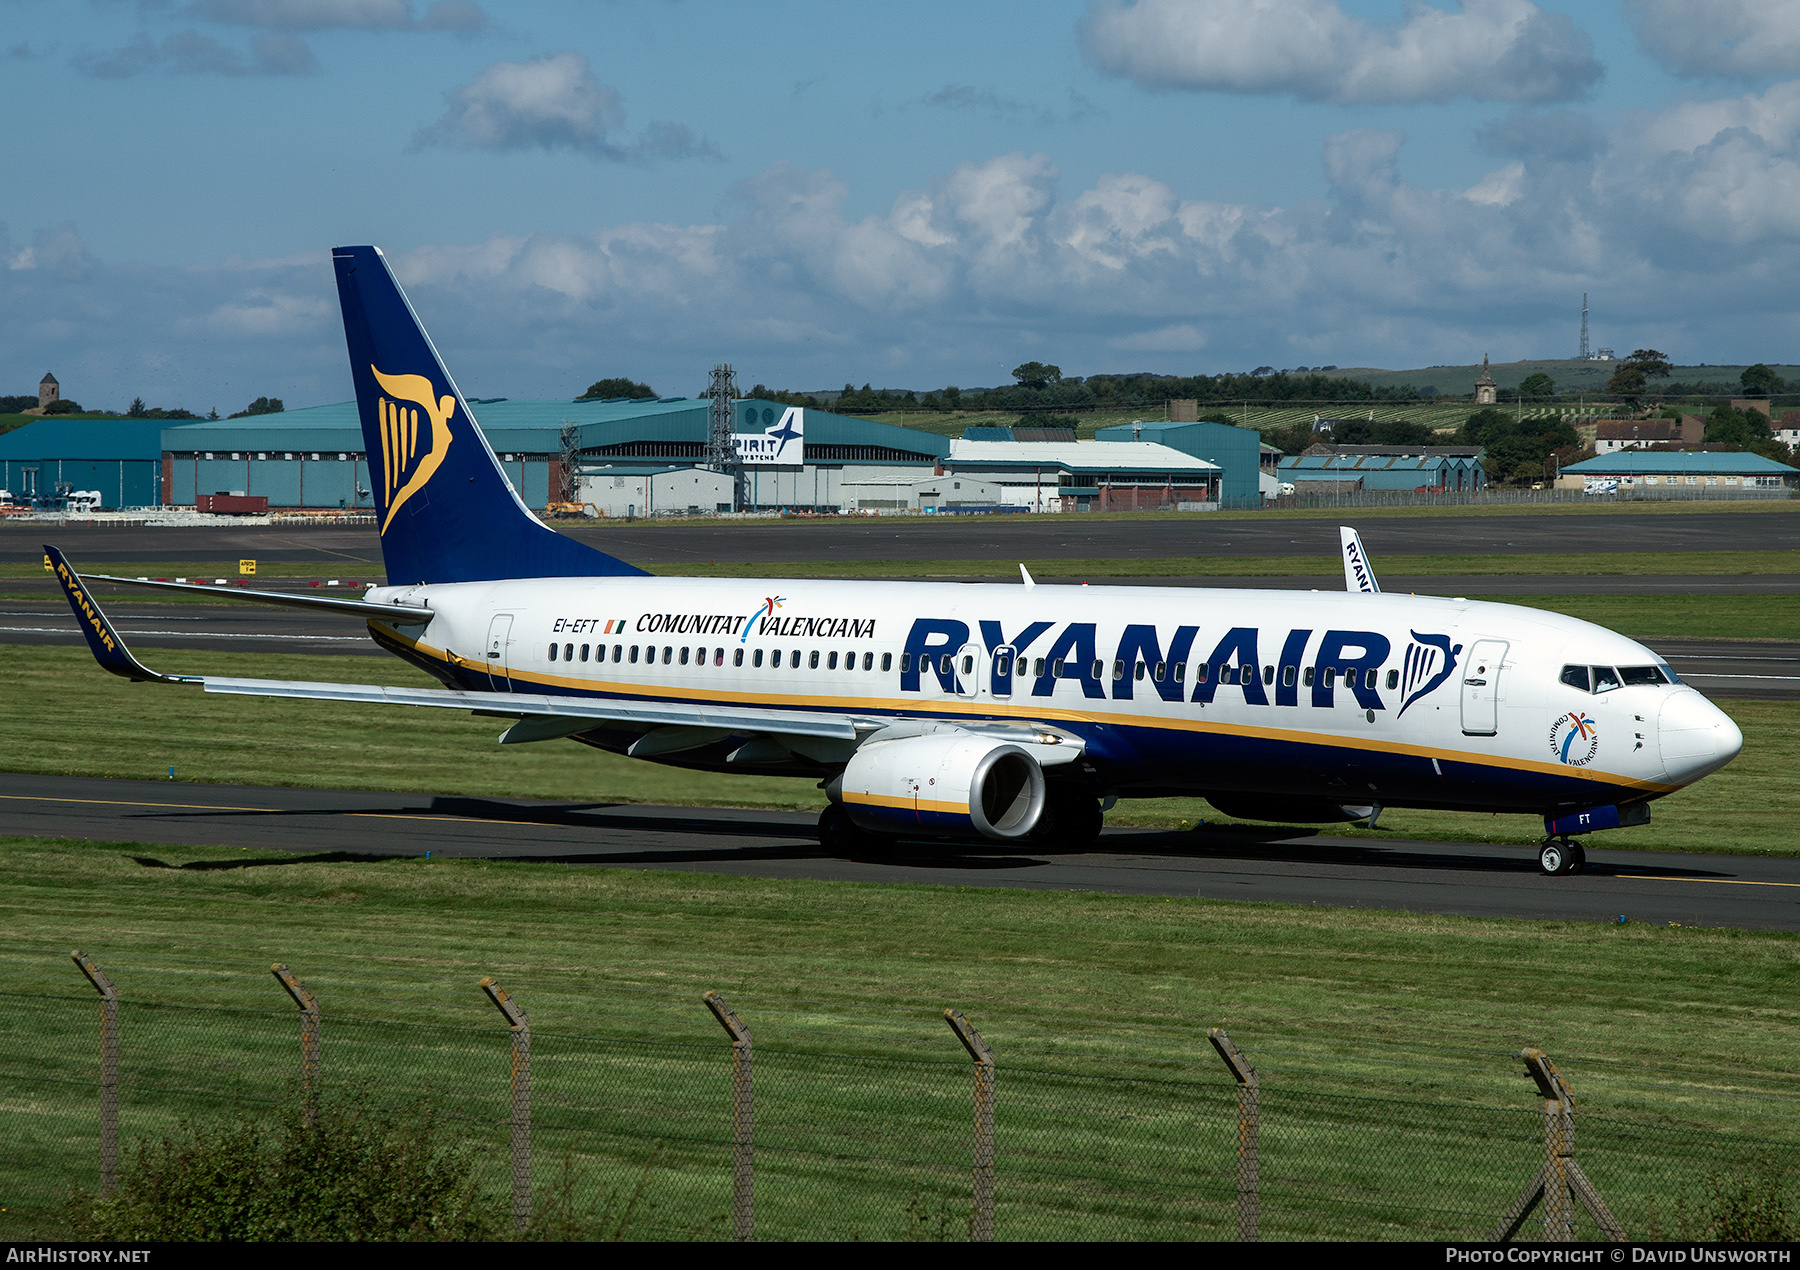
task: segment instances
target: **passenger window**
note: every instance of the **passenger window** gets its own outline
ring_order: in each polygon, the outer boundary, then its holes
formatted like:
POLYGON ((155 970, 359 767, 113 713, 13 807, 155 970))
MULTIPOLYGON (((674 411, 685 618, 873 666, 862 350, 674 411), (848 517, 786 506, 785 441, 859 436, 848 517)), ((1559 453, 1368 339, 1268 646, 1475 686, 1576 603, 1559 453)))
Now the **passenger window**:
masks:
POLYGON ((1387 673, 1387 679, 1386 686, 1389 691, 1394 690, 1398 685, 1399 677, 1399 673, 1397 669, 1390 669, 1387 673))
POLYGON ((1113 677, 1114 681, 1122 681, 1124 677, 1124 670, 1125 664, 1122 658, 1114 661, 1113 672, 1113 677))
POLYGON ((632 645, 629 650, 629 663, 636 664, 639 660, 640 646, 632 645))
POLYGON ((606 661, 606 646, 602 644, 595 646, 595 661, 603 663, 606 661))
POLYGON ((662 655, 662 662, 665 666, 671 663, 673 656, 673 650, 671 646, 665 646, 662 655))
POLYGON ((1628 686, 1646 686, 1664 684, 1666 681, 1657 666, 1638 666, 1636 667, 1620 667, 1619 671, 1624 684, 1628 686))
POLYGON ((1003 678, 1010 676, 1011 670, 1011 660, 1010 656, 1003 654, 995 659, 994 672, 996 677, 1003 678))
MULTIPOLYGON (((722 666, 724 663, 724 648, 717 648, 714 653, 714 666, 722 666)), ((741 664, 741 649, 738 656, 738 664, 741 664)))
POLYGON ((1332 667, 1328 667, 1324 669, 1323 682, 1323 686, 1329 689, 1335 686, 1336 668, 1332 667))
POLYGON ((1136 661, 1134 671, 1134 680, 1140 682, 1144 679, 1146 668, 1145 663, 1141 661, 1136 661))
POLYGON ((589 659, 590 653, 590 645, 584 643, 580 649, 580 660, 586 663, 589 659))
POLYGON ((741 647, 734 651, 733 663, 734 667, 741 667, 744 663, 744 651, 741 647))
POLYGON ((1565 665, 1562 670, 1559 682, 1585 692, 1590 691, 1590 674, 1589 667, 1585 665, 1565 665))
POLYGON ((871 651, 863 653, 862 668, 865 672, 872 670, 874 655, 871 651))
POLYGON ((1040 678, 1044 676, 1045 670, 1045 659, 1040 657, 1035 659, 1033 676, 1040 678))
POLYGON ((815 649, 811 651, 809 661, 809 669, 816 669, 819 667, 820 657, 819 651, 815 649))
POLYGON ((1295 686, 1296 674, 1296 668, 1292 665, 1282 667, 1282 686, 1290 688, 1295 686))
POLYGON ((680 651, 679 662, 682 666, 688 664, 690 659, 690 651, 688 647, 684 646, 680 651))
POLYGON ((911 660, 912 656, 909 652, 901 655, 900 664, 900 669, 902 673, 909 673, 911 668, 911 660))
MULTIPOLYGON (((622 645, 614 645, 612 651, 612 659, 614 663, 618 663, 621 659, 622 645)), ((636 661, 636 647, 633 645, 632 654, 632 660, 636 661)))
POLYGON ((1101 679, 1104 667, 1103 661, 1097 659, 1091 663, 1089 678, 1097 681, 1101 679))
POLYGON ((1314 685, 1315 675, 1315 668, 1309 666, 1304 669, 1303 674, 1303 682, 1304 686, 1310 687, 1314 685))
POLYGON ((946 653, 941 655, 939 661, 939 672, 946 675, 953 673, 953 659, 952 655, 946 653))
POLYGON ((1239 679, 1241 684, 1247 686, 1254 681, 1256 674, 1256 667, 1249 665, 1241 666, 1239 679))
POLYGON ((1177 683, 1183 683, 1185 678, 1186 662, 1176 662, 1173 668, 1173 681, 1177 683))
POLYGON ((833 670, 837 670, 838 654, 834 651, 829 654, 827 668, 833 670))
POLYGON ((1154 681, 1158 682, 1162 682, 1165 677, 1166 664, 1162 662, 1158 662, 1154 666, 1152 674, 1154 681))
POLYGON ((1596 694, 1618 689, 1621 685, 1617 672, 1612 667, 1600 666, 1593 666, 1592 670, 1593 676, 1593 690, 1596 694))
POLYGON ((574 658, 574 647, 572 643, 564 645, 564 652, 563 656, 565 661, 572 661, 574 658))
POLYGON ((557 661, 558 651, 558 645, 553 643, 549 645, 548 658, 551 662, 557 661))
POLYGON ((967 675, 972 674, 973 666, 973 661, 972 656, 964 656, 962 666, 962 674, 967 675))
POLYGON ((799 669, 802 654, 801 650, 796 649, 791 651, 790 658, 790 668, 795 669, 799 669))
POLYGON ((1263 681, 1266 684, 1273 684, 1275 669, 1272 664, 1264 668, 1263 681))
POLYGON ((761 668, 764 661, 764 651, 760 648, 753 651, 752 663, 754 668, 761 668))
POLYGON ((891 670, 892 653, 884 653, 882 656, 882 665, 881 667, 884 672, 891 670))
POLYGON ((1196 683, 1204 683, 1208 682, 1209 674, 1209 665, 1206 663, 1201 663, 1196 666, 1196 683))
POLYGON ((1052 667, 1051 674, 1053 678, 1063 678, 1065 663, 1063 659, 1057 659, 1052 662, 1052 667))

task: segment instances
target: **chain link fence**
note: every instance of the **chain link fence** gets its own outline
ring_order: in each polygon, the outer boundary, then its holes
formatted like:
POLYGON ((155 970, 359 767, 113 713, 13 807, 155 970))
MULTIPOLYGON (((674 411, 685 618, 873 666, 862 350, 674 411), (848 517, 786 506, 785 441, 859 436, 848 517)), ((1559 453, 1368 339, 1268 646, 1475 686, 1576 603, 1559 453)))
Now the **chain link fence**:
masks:
MULTIPOLYGON (((730 996, 559 983, 427 982, 424 989, 358 983, 352 970, 315 984, 296 961, 289 984, 248 969, 183 963, 95 966, 117 992, 116 1056, 104 1053, 103 994, 65 959, 19 950, 2 957, 0 1061, 9 1130, 0 1158, 0 1237, 55 1237, 74 1188, 104 1188, 104 1135, 116 1132, 122 1173, 129 1178, 134 1146, 226 1114, 266 1116, 316 1091, 352 1090, 397 1111, 425 1103, 472 1155, 483 1200, 522 1225, 533 1205, 562 1202, 597 1236, 642 1239, 1082 1240, 1313 1239, 1474 1240, 1493 1238, 1542 1172, 1574 1162, 1629 1237, 1682 1236, 1737 1166, 1795 1156, 1800 1136, 1800 1086, 1565 1063, 1578 1092, 1563 1123, 1516 1053, 1335 1046, 1284 1035, 1218 1035, 1137 1025, 1072 1038, 1000 1012, 985 1034, 980 1013, 761 1001, 748 989, 730 996), (107 1063, 116 1063, 116 1104, 101 1097, 107 1063)), ((1515 1238, 1604 1238, 1610 1230, 1570 1190, 1545 1191, 1515 1238)))

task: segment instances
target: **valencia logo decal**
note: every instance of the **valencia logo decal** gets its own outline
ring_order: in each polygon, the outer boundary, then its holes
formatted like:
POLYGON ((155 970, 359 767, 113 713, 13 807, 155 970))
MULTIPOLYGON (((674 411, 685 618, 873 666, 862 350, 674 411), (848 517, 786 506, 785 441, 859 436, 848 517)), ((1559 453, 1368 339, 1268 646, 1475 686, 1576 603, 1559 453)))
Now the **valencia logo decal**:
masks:
POLYGON ((387 396, 378 398, 384 516, 381 531, 384 535, 401 506, 427 484, 444 459, 452 440, 450 421, 457 405, 454 395, 437 396, 431 380, 418 374, 388 375, 371 365, 370 369, 387 396))
POLYGON ((1565 764, 1580 767, 1588 765, 1597 756, 1598 734, 1596 723, 1583 713, 1572 712, 1559 717, 1550 729, 1549 742, 1552 754, 1565 764))

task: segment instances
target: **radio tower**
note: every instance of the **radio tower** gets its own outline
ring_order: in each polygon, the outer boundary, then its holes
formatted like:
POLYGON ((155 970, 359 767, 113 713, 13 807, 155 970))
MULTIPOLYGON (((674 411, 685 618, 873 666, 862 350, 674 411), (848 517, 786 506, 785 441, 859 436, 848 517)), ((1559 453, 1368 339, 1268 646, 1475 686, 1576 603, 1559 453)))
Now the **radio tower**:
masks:
POLYGON ((1585 361, 1590 359, 1590 350, 1588 326, 1588 295, 1584 292, 1581 318, 1579 359, 1585 361))
MULTIPOLYGON (((732 442, 735 400, 737 392, 732 365, 720 364, 713 368, 707 395, 710 401, 706 466, 715 471, 737 475, 739 467, 732 442)), ((734 483, 734 511, 740 503, 734 483)))

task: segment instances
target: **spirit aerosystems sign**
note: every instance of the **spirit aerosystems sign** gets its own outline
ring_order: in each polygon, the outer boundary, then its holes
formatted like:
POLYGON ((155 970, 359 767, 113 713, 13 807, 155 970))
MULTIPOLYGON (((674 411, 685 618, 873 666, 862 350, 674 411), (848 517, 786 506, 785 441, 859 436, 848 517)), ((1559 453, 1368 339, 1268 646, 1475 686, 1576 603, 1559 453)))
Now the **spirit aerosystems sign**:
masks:
POLYGON ((774 407, 762 407, 760 412, 753 408, 747 416, 769 425, 761 432, 744 432, 733 434, 734 451, 739 462, 748 465, 776 465, 799 466, 804 464, 804 408, 787 406, 777 421, 773 419, 774 407))

